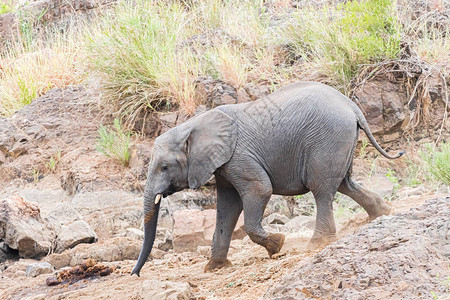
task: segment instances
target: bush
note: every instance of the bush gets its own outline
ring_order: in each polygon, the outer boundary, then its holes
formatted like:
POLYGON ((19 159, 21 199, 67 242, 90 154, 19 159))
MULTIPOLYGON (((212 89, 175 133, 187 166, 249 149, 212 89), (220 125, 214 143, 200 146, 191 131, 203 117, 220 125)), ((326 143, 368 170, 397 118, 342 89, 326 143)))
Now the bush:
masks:
POLYGON ((109 129, 102 125, 100 127, 98 130, 99 137, 96 146, 97 150, 106 156, 113 158, 121 162, 124 166, 128 166, 130 158, 130 138, 131 134, 124 131, 120 120, 116 118, 114 121, 114 129, 109 129))
POLYGON ((389 59, 396 58, 400 51, 400 26, 391 0, 365 0, 361 1, 351 1, 335 6, 326 6, 320 11, 305 8, 298 11, 294 18, 294 22, 285 28, 284 33, 288 43, 292 45, 295 54, 310 62, 331 80, 344 93, 349 93, 351 80, 357 75, 361 65, 389 59))

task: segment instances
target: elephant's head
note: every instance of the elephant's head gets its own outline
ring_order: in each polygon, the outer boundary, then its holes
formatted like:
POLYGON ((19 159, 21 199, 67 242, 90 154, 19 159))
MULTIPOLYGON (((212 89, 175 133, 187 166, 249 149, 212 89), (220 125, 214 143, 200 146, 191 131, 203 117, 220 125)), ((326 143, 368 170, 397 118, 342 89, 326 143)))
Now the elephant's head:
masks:
POLYGON ((205 183, 213 174, 215 170, 230 160, 235 148, 237 133, 237 129, 234 120, 220 110, 215 109, 204 113, 166 132, 155 140, 153 152, 148 169, 148 174, 144 194, 144 242, 136 265, 133 269, 131 274, 139 274, 142 267, 150 254, 155 238, 157 221, 161 198, 187 188, 195 189, 205 183))

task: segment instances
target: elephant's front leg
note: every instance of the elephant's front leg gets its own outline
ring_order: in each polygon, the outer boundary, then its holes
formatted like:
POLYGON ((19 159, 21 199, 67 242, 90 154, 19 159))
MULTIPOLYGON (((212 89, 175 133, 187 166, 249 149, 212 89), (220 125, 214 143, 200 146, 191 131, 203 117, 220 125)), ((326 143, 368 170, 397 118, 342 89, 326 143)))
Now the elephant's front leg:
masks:
POLYGON ((216 226, 211 249, 211 259, 205 267, 205 272, 211 271, 215 269, 231 266, 231 262, 227 258, 227 254, 229 249, 231 238, 240 214, 242 210, 242 201, 236 189, 227 181, 222 177, 216 174, 217 202, 217 207, 216 226))
MULTIPOLYGON (((266 206, 272 194, 272 186, 269 177, 262 171, 257 174, 256 178, 245 178, 248 180, 242 180, 241 184, 238 188, 242 197, 244 213, 244 220, 246 232, 252 241, 266 248, 270 257, 280 251, 284 243, 285 237, 283 234, 273 234, 269 233, 263 228, 261 223, 266 206)), ((250 171, 247 176, 251 175, 250 171)))

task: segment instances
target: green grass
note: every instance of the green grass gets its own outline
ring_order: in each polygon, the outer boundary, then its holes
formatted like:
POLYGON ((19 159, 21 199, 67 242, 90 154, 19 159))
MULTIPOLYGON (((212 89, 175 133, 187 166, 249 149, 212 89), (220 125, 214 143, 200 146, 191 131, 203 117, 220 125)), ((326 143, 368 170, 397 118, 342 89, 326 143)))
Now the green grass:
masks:
POLYGON ((79 83, 81 80, 77 67, 76 68, 80 46, 78 29, 72 28, 66 32, 61 32, 58 28, 50 26, 45 29, 45 38, 43 33, 44 29, 39 30, 32 27, 30 23, 25 22, 21 30, 20 34, 17 38, 10 41, 0 51, 0 116, 8 117, 48 91, 53 88, 63 88, 67 86, 79 83))
POLYGON ((4 2, 0 2, 0 15, 6 14, 7 13, 13 11, 12 3, 10 1, 6 1, 4 2))
POLYGON ((197 106, 194 81, 200 76, 211 76, 222 79, 238 88, 248 81, 247 75, 250 71, 247 62, 251 54, 243 45, 262 45, 268 24, 262 0, 244 1, 240 0, 226 1, 211 0, 186 3, 138 0, 133 2, 125 1, 117 5, 115 9, 108 13, 86 32, 85 45, 88 69, 101 79, 107 101, 115 106, 115 111, 131 121, 144 110, 163 110, 176 107, 192 114, 197 106), (187 46, 183 45, 188 39, 203 34, 211 36, 210 45, 194 42, 187 46), (228 44, 230 38, 236 40, 238 44, 228 44), (224 33, 213 33, 218 28, 224 33))
POLYGON ((450 143, 443 142, 439 146, 435 146, 431 144, 426 144, 420 152, 419 154, 425 163, 425 168, 428 173, 430 178, 435 181, 442 183, 450 187, 450 143))
POLYGON ((61 151, 57 151, 56 154, 52 155, 49 160, 46 164, 47 169, 52 173, 55 172, 57 166, 60 160, 61 156, 61 151))
POLYGON ((87 63, 90 70, 95 72, 102 80, 107 99, 115 104, 118 111, 124 115, 135 116, 144 108, 156 109, 160 110, 176 104, 174 90, 178 91, 179 95, 184 94, 182 90, 186 86, 180 78, 192 72, 195 77, 198 70, 185 68, 181 56, 185 59, 192 59, 190 66, 195 66, 195 59, 191 57, 186 58, 186 53, 177 53, 177 43, 189 36, 188 24, 189 20, 181 4, 139 0, 132 3, 127 1, 119 3, 116 8, 105 15, 97 25, 87 31, 86 36, 87 63))
POLYGON ((102 125, 98 130, 99 137, 96 146, 97 150, 106 156, 113 158, 117 160, 125 166, 128 166, 130 158, 130 139, 131 133, 124 131, 123 127, 120 120, 116 118, 114 121, 114 128, 108 128, 102 125))
POLYGON ((338 192, 337 191, 335 198, 335 200, 333 204, 334 211, 334 215, 337 220, 349 219, 350 218, 356 214, 363 211, 362 207, 358 205, 356 205, 356 202, 352 199, 338 192))
POLYGON ((342 92, 349 94, 351 86, 351 80, 356 76, 363 65, 385 60, 396 58, 400 52, 401 30, 392 0, 364 0, 362 1, 351 1, 335 6, 325 6, 320 10, 308 8, 301 9, 295 14, 293 22, 285 28, 283 35, 294 50, 294 54, 311 63, 312 67, 328 77, 342 92))

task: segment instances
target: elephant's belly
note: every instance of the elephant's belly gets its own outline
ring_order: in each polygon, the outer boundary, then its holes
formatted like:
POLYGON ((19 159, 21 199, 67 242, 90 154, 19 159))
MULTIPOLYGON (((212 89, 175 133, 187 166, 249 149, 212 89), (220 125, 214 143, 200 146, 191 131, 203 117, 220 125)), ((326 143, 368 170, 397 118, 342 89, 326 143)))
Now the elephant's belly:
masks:
POLYGON ((294 184, 296 185, 278 186, 273 186, 273 194, 281 195, 286 196, 290 196, 301 195, 309 192, 309 190, 302 184, 294 184))

